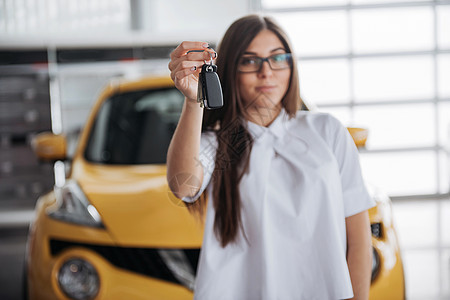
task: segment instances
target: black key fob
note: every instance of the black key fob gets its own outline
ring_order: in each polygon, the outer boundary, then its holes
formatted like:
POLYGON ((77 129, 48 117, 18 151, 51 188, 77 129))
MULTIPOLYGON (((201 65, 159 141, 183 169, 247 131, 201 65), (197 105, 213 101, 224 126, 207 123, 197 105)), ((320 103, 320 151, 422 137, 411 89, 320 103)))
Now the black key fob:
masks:
POLYGON ((208 109, 215 109, 223 107, 223 97, 222 90, 219 78, 217 72, 217 66, 212 64, 204 64, 199 75, 198 92, 197 101, 202 105, 208 109))

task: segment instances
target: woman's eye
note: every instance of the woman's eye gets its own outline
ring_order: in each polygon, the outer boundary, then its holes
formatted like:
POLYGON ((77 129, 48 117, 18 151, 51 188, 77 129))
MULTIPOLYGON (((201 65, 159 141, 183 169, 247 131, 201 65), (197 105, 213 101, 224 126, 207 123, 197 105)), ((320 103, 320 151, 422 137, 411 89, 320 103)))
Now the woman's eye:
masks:
POLYGON ((257 63, 255 59, 253 58, 243 58, 241 62, 241 64, 246 65, 252 65, 257 63))
POLYGON ((286 55, 284 54, 278 54, 280 55, 275 55, 272 57, 273 61, 278 62, 286 60, 286 55))

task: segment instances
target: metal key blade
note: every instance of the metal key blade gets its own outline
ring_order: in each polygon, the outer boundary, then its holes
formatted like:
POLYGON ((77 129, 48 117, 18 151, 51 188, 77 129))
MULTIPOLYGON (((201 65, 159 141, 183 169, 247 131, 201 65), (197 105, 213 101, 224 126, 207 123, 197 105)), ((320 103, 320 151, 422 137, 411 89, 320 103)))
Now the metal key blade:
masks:
POLYGON ((204 102, 203 85, 203 74, 201 73, 199 74, 198 83, 197 100, 198 103, 200 103, 200 107, 204 108, 204 102))

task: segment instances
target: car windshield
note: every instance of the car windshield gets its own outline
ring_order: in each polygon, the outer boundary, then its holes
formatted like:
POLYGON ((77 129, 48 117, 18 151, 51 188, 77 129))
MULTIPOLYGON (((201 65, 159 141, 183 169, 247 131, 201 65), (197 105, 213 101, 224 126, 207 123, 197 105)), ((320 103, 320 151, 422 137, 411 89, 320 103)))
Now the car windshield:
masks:
POLYGON ((176 88, 164 88, 166 89, 148 90, 117 94, 108 99, 104 102, 97 115, 89 137, 84 157, 91 162, 106 164, 166 164, 166 156, 169 144, 180 115, 184 99, 183 95, 176 88))

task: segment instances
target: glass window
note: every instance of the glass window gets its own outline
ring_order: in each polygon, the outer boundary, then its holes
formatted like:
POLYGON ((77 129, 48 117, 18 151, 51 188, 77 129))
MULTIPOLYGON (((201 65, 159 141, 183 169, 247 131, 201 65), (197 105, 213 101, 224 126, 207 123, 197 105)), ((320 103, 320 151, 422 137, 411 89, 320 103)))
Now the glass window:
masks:
POLYGON ((444 98, 450 98, 450 55, 448 54, 437 55, 437 70, 438 76, 437 80, 438 88, 438 96, 444 98))
MULTIPOLYGON (((443 146, 448 147, 448 148, 450 152, 450 102, 444 102, 438 104, 439 122, 439 143, 443 146)), ((450 165, 449 168, 450 170, 450 165)))
MULTIPOLYGON (((449 247, 450 245, 450 218, 447 217, 450 215, 450 201, 442 201, 441 217, 442 224, 441 229, 441 237, 443 244, 442 246, 446 246, 449 247)), ((450 268, 442 268, 446 270, 447 270, 446 279, 447 289, 447 293, 450 293, 450 268)), ((442 262, 442 266, 446 266, 449 262, 448 263, 448 259, 450 256, 450 249, 448 250, 447 251, 447 255, 443 255, 443 258, 446 258, 446 262, 442 262)))
POLYGON ((167 149, 179 118, 184 100, 184 96, 174 88, 167 89, 132 92, 114 95, 103 104, 93 125, 85 152, 86 159, 91 162, 107 164, 162 164, 166 162, 167 149))
POLYGON ((274 8, 292 7, 313 6, 337 5, 344 5, 348 3, 348 0, 262 0, 262 6, 267 9, 274 8))
MULTIPOLYGON (((439 299, 439 293, 440 289, 439 280, 440 280, 439 275, 440 258, 438 250, 436 248, 432 250, 427 250, 405 251, 402 255, 406 281, 405 279, 406 290, 408 294, 407 298, 420 299, 439 299)), ((416 244, 423 249, 424 245, 428 245, 428 243, 420 243, 422 237, 427 240, 430 233, 433 237, 436 230, 435 225, 431 232, 426 229, 431 229, 429 225, 423 222, 423 218, 419 218, 415 218, 416 222, 424 227, 425 229, 413 230, 419 226, 410 227, 409 230, 415 233, 413 237, 417 240, 416 244)), ((435 244, 429 246, 437 247, 435 244)))
POLYGON ((368 174, 374 181, 386 186, 386 191, 392 195, 403 195, 447 193, 450 183, 450 165, 443 167, 450 159, 443 151, 418 151, 408 148, 433 147, 439 144, 450 144, 450 102, 446 102, 450 97, 450 53, 438 54, 439 50, 447 51, 450 47, 450 7, 441 1, 397 0, 261 0, 263 11, 271 12, 291 38, 299 58, 299 71, 301 94, 305 101, 314 103, 319 109, 335 116, 346 126, 368 127, 369 135, 366 151, 362 151, 368 174), (425 54, 404 54, 421 51, 425 54), (395 172, 386 172, 395 166, 395 172), (399 152, 398 147, 407 149, 399 152))
POLYGON ((351 127, 353 123, 352 121, 350 108, 346 107, 320 107, 319 105, 319 111, 328 113, 332 115, 338 119, 343 125, 347 127, 351 127))
POLYGON ((0 9, 0 32, 5 33, 7 33, 8 15, 7 13, 8 5, 8 1, 3 1, 2 5, 4 6, 0 9))
MULTIPOLYGON (((426 1, 418 0, 351 0, 351 3, 354 4, 376 4, 391 3, 396 2, 394 3, 411 2, 426 2, 426 1)), ((428 1, 429 2, 434 2, 432 1, 428 1)))
POLYGON ((373 101, 406 100, 409 99, 425 99, 434 97, 434 83, 433 60, 432 56, 406 56, 400 57, 361 58, 354 60, 354 93, 356 102, 373 101))
POLYGON ((439 162, 438 161, 439 168, 440 188, 438 192, 442 194, 446 194, 446 193, 450 192, 450 152, 448 151, 439 151, 439 158, 438 156, 439 162))
MULTIPOLYGON (((450 268, 444 266, 448 266, 449 262, 450 253, 450 249, 446 248, 448 249, 442 251, 440 256, 441 276, 441 283, 440 287, 442 287, 441 291, 441 295, 450 295, 450 268)), ((445 228, 445 231, 441 231, 446 235, 446 239, 443 243, 449 245, 450 243, 448 243, 450 235, 450 230, 448 230, 450 223, 449 221, 446 221, 444 225, 441 227, 445 228)), ((442 214, 443 217, 446 214, 442 214)), ((445 219, 449 220, 449 217, 445 219)), ((447 212, 449 212, 448 209, 447 212)))
POLYGON ((399 105, 354 107, 354 125, 367 128, 369 129, 369 134, 367 142, 367 149, 410 147, 433 146, 436 141, 435 136, 435 121, 434 107, 431 103, 429 104, 417 104, 399 105))
POLYGON ((370 9, 359 9, 351 11, 352 23, 352 35, 353 49, 355 53, 380 52, 423 50, 430 50, 434 47, 433 30, 433 12, 431 7, 417 7, 413 8, 394 8, 370 9))
POLYGON ((443 48, 450 48, 450 6, 445 6, 441 5, 443 6, 437 6, 437 17, 438 39, 438 47, 443 48))
POLYGON ((130 9, 129 0, 91 1, 82 0, 74 1, 43 0, 39 1, 31 0, 26 1, 4 0, 4 4, 0 10, 0 14, 5 14, 5 26, 0 26, 0 32, 10 34, 27 34, 36 33, 40 34, 53 33, 67 33, 67 31, 103 32, 107 31, 120 32, 124 32, 128 30, 130 9))
POLYGON ((381 153, 362 153, 361 158, 361 163, 364 176, 368 182, 380 188, 392 196, 422 194, 434 194, 437 190, 436 154, 432 151, 424 151, 422 152, 381 153))
POLYGON ((439 210, 437 200, 428 200, 430 201, 404 202, 393 202, 393 208, 394 220, 401 246, 407 248, 421 247, 428 246, 436 246, 439 238, 437 231, 439 210), (419 235, 421 238, 417 238, 419 235))
POLYGON ((302 97, 318 105, 326 103, 348 103, 350 95, 349 92, 349 68, 348 61, 343 59, 335 60, 327 59, 329 60, 308 60, 299 62, 300 87, 302 97))
POLYGON ((286 31, 292 41, 295 52, 301 56, 312 56, 334 54, 345 54, 349 51, 348 38, 347 20, 345 11, 322 11, 318 12, 307 12, 281 13, 273 14, 273 16, 286 31))

